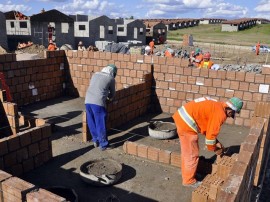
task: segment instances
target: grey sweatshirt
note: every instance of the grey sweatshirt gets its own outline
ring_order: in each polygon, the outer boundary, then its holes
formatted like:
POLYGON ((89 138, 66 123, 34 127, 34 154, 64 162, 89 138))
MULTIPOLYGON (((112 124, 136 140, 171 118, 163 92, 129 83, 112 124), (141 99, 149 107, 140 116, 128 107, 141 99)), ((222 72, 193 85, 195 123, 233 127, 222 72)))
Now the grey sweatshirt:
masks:
POLYGON ((90 80, 90 84, 87 90, 85 100, 85 104, 93 104, 101 106, 106 107, 106 99, 109 98, 113 98, 115 94, 115 81, 114 77, 107 73, 101 72, 96 72, 92 77, 90 80))

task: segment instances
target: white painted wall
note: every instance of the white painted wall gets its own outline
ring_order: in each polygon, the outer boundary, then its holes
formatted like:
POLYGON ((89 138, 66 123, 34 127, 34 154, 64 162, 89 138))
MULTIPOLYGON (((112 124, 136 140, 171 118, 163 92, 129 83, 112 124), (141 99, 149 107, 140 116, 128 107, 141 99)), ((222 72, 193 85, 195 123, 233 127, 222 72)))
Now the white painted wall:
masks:
POLYGON ((7 35, 23 35, 30 36, 31 34, 31 27, 30 20, 6 20, 6 27, 7 35), (26 24, 26 28, 22 28, 21 25, 22 23, 26 24), (15 26, 13 27, 12 28, 12 23, 15 26))
POLYGON ((74 22, 74 33, 75 37, 89 37, 89 23, 88 21, 86 22, 74 22), (79 26, 81 25, 84 25, 85 26, 85 30, 79 30, 79 26))

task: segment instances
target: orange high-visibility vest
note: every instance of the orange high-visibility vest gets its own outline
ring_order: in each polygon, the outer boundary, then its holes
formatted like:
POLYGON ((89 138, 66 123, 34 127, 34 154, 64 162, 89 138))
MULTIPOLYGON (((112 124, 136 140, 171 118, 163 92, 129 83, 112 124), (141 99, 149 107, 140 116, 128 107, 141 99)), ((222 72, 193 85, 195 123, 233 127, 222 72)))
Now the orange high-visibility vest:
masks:
POLYGON ((175 122, 178 130, 178 133, 185 132, 193 133, 194 135, 198 133, 205 135, 205 142, 207 146, 208 150, 214 151, 216 147, 216 139, 220 131, 221 126, 225 121, 227 117, 225 111, 226 103, 217 101, 206 97, 202 97, 194 100, 186 104, 178 109, 173 116, 175 122))

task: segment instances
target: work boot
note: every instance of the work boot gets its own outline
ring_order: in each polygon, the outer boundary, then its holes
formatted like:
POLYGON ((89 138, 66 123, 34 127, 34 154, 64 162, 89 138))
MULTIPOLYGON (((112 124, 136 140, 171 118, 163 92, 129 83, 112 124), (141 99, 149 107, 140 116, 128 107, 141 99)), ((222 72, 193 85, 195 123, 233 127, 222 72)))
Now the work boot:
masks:
POLYGON ((98 142, 93 142, 93 145, 96 149, 99 145, 98 142))
POLYGON ((101 150, 102 151, 114 149, 114 147, 110 145, 108 145, 108 146, 100 148, 101 150))
POLYGON ((191 184, 183 184, 183 186, 188 187, 195 188, 199 187, 202 183, 201 181, 196 181, 195 183, 191 184))

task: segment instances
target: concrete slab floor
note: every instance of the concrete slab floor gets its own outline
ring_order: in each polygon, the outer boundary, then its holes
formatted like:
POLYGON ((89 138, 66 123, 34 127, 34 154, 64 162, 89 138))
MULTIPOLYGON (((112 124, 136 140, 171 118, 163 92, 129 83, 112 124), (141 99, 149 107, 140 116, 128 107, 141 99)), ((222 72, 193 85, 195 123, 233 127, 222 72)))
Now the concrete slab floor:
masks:
MULTIPOLYGON (((180 151, 178 138, 170 140, 157 140, 148 136, 148 125, 150 121, 160 120, 173 122, 170 114, 147 114, 118 128, 111 129, 109 132, 109 140, 116 148, 109 151, 101 151, 97 148, 94 148, 92 142, 82 143, 82 112, 84 109, 84 98, 74 98, 64 97, 56 99, 42 102, 26 106, 21 107, 20 110, 24 115, 30 115, 37 118, 47 119, 55 123, 54 131, 52 137, 53 159, 39 168, 24 175, 21 178, 38 186, 44 188, 54 186, 62 186, 74 189, 78 195, 81 202, 96 201, 106 201, 111 196, 115 196, 119 200, 113 199, 116 201, 138 201, 142 202, 161 201, 172 202, 181 201, 191 201, 191 197, 192 189, 181 186, 181 169, 168 165, 154 162, 125 154, 122 148, 123 143, 127 140, 140 142, 164 149, 169 149, 175 151, 180 151), (79 172, 80 165, 87 161, 102 158, 111 158, 123 164, 123 174, 121 179, 116 185, 107 187, 94 187, 87 184, 80 179, 79 172)), ((222 127, 219 139, 225 147, 232 146, 236 151, 244 138, 249 133, 249 128, 229 125, 224 124, 222 127)), ((205 150, 204 143, 204 138, 200 135, 200 154, 210 159, 214 154, 205 150)))

